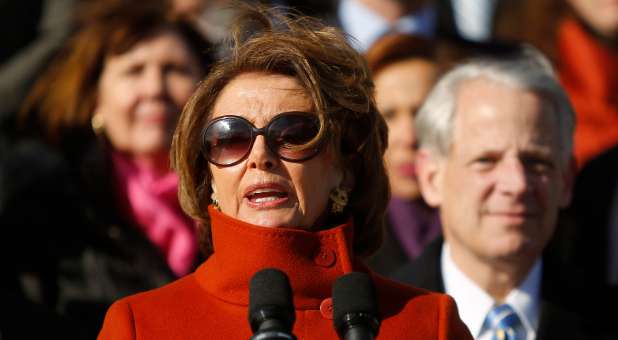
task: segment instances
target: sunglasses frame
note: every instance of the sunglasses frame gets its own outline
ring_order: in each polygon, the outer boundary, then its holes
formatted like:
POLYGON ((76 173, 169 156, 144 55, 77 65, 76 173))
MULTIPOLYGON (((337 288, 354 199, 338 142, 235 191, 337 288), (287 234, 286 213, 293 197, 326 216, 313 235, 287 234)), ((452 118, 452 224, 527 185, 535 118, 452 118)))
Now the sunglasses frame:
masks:
MULTIPOLYGON (((264 127, 260 128, 255 127, 251 122, 242 116, 234 115, 226 115, 218 117, 210 121, 202 133, 202 153, 208 162, 220 167, 226 167, 233 166, 240 163, 246 159, 250 154, 257 136, 262 135, 265 139, 265 143, 270 152, 277 156, 278 158, 289 162, 293 162, 297 163, 306 161, 318 155, 322 149, 324 136, 316 142, 314 147, 312 147, 313 151, 306 156, 299 159, 292 159, 282 156, 277 151, 277 146, 272 143, 268 137, 268 132, 274 122, 282 118, 289 116, 294 116, 317 117, 314 113, 299 111, 281 112, 271 119, 264 127), (206 146, 207 144, 206 138, 208 130, 217 122, 226 119, 237 119, 247 124, 250 129, 251 135, 251 141, 244 155, 238 160, 228 164, 223 164, 215 162, 209 157, 206 146)), ((318 119, 318 134, 320 127, 318 119)))

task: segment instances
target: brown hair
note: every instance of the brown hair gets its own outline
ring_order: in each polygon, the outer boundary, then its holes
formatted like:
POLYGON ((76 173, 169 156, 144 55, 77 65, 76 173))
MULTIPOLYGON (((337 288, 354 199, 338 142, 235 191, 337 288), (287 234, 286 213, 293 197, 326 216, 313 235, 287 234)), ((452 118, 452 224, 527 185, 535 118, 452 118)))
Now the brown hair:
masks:
POLYGON ((436 54, 434 43, 427 39, 421 37, 400 33, 392 33, 384 36, 377 40, 368 50, 365 55, 369 68, 373 75, 377 74, 385 67, 391 64, 404 60, 417 58, 435 62, 436 54))
POLYGON ((135 2, 106 0, 88 3, 76 13, 79 28, 34 85, 22 108, 22 123, 32 123, 40 125, 44 136, 51 143, 60 143, 63 138, 73 134, 94 136, 90 127, 91 118, 95 108, 98 84, 106 58, 126 52, 139 42, 159 33, 163 30, 171 30, 177 33, 184 41, 189 49, 199 62, 204 73, 212 60, 208 50, 210 46, 189 23, 181 19, 170 17, 166 1, 135 2))
POLYGON ((495 17, 495 37, 500 40, 508 42, 527 42, 539 49, 552 60, 556 60, 556 54, 555 41, 560 22, 568 12, 568 6, 567 1, 561 0, 511 0, 507 1, 501 1, 497 7, 495 17))
POLYGON ((360 255, 369 255, 380 245, 384 214, 389 196, 389 189, 382 158, 387 142, 387 132, 385 123, 377 110, 372 96, 373 84, 363 58, 350 46, 340 31, 323 25, 314 19, 296 14, 283 15, 275 9, 245 5, 233 28, 229 54, 214 66, 208 76, 192 96, 181 115, 172 144, 172 162, 180 177, 179 193, 181 204, 186 212, 201 223, 200 231, 203 249, 207 256, 213 252, 210 236, 210 221, 207 210, 211 193, 211 176, 206 159, 201 155, 202 131, 207 124, 217 97, 228 83, 238 75, 249 72, 259 72, 292 76, 296 78, 312 99, 315 111, 320 118, 322 128, 321 132, 336 150, 341 163, 356 179, 345 213, 353 218, 355 227, 354 252, 360 255))

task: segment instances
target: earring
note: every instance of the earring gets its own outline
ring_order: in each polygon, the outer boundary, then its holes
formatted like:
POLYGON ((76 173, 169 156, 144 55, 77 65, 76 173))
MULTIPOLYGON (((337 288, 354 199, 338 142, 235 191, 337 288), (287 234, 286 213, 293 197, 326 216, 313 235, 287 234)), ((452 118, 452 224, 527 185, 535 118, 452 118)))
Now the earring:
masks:
POLYGON ((211 200, 214 207, 219 211, 221 211, 219 204, 219 202, 216 197, 216 196, 214 192, 211 195, 211 200))
POLYGON ((95 114, 91 119, 91 126, 93 130, 97 135, 101 133, 103 131, 104 125, 104 119, 102 115, 100 114, 95 114))
POLYGON ((348 203, 348 191, 341 188, 337 187, 330 192, 329 197, 332 202, 331 211, 333 213, 341 213, 344 209, 348 203))

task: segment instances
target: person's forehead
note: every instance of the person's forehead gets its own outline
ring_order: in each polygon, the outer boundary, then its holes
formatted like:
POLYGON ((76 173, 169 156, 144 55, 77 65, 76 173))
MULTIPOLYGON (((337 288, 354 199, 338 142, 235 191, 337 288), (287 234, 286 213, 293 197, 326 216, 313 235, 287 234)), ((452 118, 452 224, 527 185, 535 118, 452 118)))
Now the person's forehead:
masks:
POLYGON ((242 116, 253 122, 269 119, 278 113, 290 111, 310 111, 313 105, 309 96, 296 79, 289 76, 258 73, 247 73, 238 76, 230 81, 223 89, 217 98, 213 110, 213 117, 225 115, 237 115, 242 116))
POLYGON ((543 118, 547 117, 551 120, 557 123, 555 109, 546 96, 533 89, 528 89, 485 77, 478 77, 462 81, 457 87, 455 94, 454 120, 461 119, 462 116, 473 114, 480 115, 489 114, 495 111, 502 113, 507 117, 511 116, 516 117, 524 117, 523 112, 533 111, 543 118))
POLYGON ((453 141, 457 140, 462 143, 483 139, 490 143, 507 142, 509 138, 514 138, 534 144, 541 145, 550 145, 553 152, 557 152, 558 145, 558 124, 554 109, 541 95, 533 91, 521 89, 486 79, 475 79, 462 86, 459 91, 453 124, 453 141))

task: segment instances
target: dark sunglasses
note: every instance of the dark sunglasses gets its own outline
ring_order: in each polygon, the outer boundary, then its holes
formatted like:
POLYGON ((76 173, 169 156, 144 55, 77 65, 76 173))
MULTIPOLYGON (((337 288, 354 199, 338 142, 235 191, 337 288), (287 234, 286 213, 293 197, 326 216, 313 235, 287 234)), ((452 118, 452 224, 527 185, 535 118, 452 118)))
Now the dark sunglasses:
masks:
POLYGON ((276 115, 264 128, 257 128, 250 122, 243 117, 232 115, 221 116, 211 121, 203 133, 203 152, 208 161, 219 166, 232 166, 242 161, 249 155, 257 135, 263 135, 268 148, 281 159, 293 162, 300 162, 305 161, 317 155, 321 148, 321 141, 315 140, 320 131, 320 122, 318 117, 314 114, 303 112, 286 112, 276 115))

